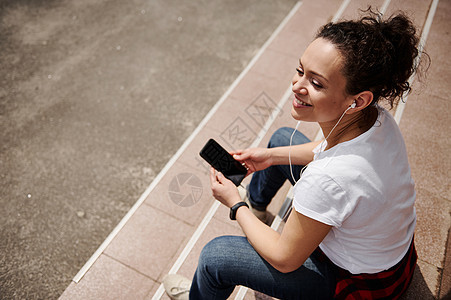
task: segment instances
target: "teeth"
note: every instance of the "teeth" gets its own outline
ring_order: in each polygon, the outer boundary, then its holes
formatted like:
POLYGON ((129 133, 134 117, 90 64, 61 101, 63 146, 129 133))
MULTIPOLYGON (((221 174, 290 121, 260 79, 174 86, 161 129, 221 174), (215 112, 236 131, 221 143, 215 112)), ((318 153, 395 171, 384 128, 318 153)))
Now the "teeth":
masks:
POLYGON ((311 106, 311 105, 304 102, 296 98, 296 102, 301 105, 306 106, 311 106))

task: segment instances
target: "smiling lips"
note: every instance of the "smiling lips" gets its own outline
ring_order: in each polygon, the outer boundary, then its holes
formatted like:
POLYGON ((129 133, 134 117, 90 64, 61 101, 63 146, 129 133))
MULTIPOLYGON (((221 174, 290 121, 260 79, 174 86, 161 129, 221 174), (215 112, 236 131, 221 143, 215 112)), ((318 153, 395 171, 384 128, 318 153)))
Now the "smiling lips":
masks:
POLYGON ((299 96, 295 94, 295 97, 293 102, 293 106, 297 108, 307 107, 311 107, 313 106, 309 104, 304 102, 297 97, 299 96))

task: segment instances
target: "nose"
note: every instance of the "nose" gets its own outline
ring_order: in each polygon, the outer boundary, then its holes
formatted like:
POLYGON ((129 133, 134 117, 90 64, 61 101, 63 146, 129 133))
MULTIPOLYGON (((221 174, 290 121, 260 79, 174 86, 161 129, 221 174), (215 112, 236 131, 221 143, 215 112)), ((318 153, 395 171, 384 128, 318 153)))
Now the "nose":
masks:
POLYGON ((295 75, 292 82, 292 91, 295 93, 297 93, 305 95, 308 93, 307 86, 308 82, 302 77, 297 74, 295 74, 295 75))

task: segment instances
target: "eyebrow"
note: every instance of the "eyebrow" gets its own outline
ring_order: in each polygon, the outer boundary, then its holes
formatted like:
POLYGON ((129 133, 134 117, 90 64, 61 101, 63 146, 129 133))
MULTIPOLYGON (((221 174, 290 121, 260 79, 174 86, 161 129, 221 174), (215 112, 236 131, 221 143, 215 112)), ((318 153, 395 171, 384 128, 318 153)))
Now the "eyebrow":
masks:
MULTIPOLYGON (((323 79, 328 83, 329 81, 327 78, 320 74, 314 71, 308 71, 311 73, 317 76, 322 78, 323 79)), ((299 62, 300 66, 304 67, 303 66, 303 65, 301 61, 301 59, 299 59, 299 62)))

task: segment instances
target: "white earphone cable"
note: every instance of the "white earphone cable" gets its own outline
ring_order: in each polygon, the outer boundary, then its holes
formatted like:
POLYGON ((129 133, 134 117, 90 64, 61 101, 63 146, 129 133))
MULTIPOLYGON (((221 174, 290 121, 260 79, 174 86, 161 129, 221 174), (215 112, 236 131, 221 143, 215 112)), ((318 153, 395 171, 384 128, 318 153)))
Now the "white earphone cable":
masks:
MULTIPOLYGON (((298 182, 297 181, 294 176, 292 168, 291 156, 291 152, 292 140, 294 135, 300 124, 300 122, 299 120, 290 138, 289 158, 290 172, 294 183, 298 182)), ((322 151, 322 149, 324 141, 328 141, 327 140, 331 134, 335 129, 346 113, 349 109, 354 108, 356 108, 355 107, 354 103, 353 105, 349 106, 343 113, 337 122, 327 136, 321 143, 319 149, 321 153, 322 151)), ((300 173, 302 174, 307 165, 305 165, 301 171, 300 173)))
POLYGON ((323 151, 322 149, 324 141, 328 141, 327 140, 332 133, 335 129, 344 116, 348 110, 352 108, 351 106, 347 108, 343 113, 337 122, 327 136, 321 143, 321 145, 319 149, 321 153, 323 151))
POLYGON ((289 155, 289 161, 291 177, 292 177, 294 183, 296 183, 297 182, 294 177, 292 167, 291 156, 292 140, 294 135, 300 124, 300 121, 298 121, 296 126, 290 138, 290 142, 289 155))

